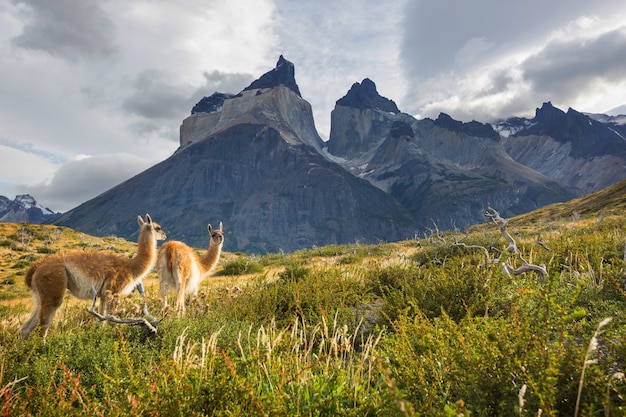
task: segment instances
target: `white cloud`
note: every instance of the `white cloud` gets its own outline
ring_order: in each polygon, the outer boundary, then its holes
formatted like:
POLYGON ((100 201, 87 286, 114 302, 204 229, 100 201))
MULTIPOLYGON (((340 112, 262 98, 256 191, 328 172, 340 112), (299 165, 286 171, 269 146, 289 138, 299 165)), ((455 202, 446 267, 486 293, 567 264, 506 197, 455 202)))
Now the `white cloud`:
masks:
POLYGON ((555 106, 565 108, 572 107, 580 111, 601 112, 624 102, 626 79, 626 25, 614 17, 606 19, 584 17, 576 19, 554 29, 540 42, 504 53, 489 60, 487 65, 463 72, 457 68, 430 78, 414 85, 420 91, 411 98, 405 97, 418 117, 437 117, 439 112, 445 112, 458 119, 466 121, 473 119, 488 122, 511 116, 532 116, 535 108, 545 101, 551 101, 555 106))
MULTIPOLYGON (((2 154, 2 164, 0 164, 0 178, 7 183, 28 184, 38 182, 52 177, 58 166, 46 158, 36 154, 31 151, 26 151, 0 144, 0 154, 2 154)), ((15 194, 21 194, 18 190, 15 194)))

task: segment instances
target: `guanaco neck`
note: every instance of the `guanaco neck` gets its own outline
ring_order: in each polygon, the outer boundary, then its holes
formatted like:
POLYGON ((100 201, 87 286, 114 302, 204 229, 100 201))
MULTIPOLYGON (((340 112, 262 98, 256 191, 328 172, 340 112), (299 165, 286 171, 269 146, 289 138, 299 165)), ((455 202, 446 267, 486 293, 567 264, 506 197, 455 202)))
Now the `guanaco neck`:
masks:
POLYGON ((211 238, 209 244, 208 249, 204 256, 200 260, 203 269, 205 273, 209 272, 217 263, 221 254, 222 244, 215 244, 211 238))
POLYGON ((139 276, 153 268, 156 262, 156 233, 151 225, 145 223, 141 228, 141 229, 137 243, 137 253, 135 257, 130 260, 131 268, 135 276, 139 276))

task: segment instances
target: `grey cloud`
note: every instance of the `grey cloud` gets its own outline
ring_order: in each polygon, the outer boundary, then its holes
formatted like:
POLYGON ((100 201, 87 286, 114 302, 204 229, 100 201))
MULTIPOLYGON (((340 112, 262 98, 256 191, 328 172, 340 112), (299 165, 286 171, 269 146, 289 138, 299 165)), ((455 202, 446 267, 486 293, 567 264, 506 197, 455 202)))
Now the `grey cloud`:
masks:
POLYGON ((476 98, 486 97, 505 92, 512 88, 514 84, 514 78, 511 73, 509 68, 493 72, 490 77, 491 82, 489 88, 485 89, 478 94, 476 98))
POLYGON ((491 47, 475 51, 479 55, 472 61, 482 66, 490 59, 499 55, 514 47, 532 44, 545 38, 548 33, 557 27, 585 14, 608 13, 620 4, 617 0, 606 0, 590 2, 586 0, 573 0, 566 2, 546 2, 542 0, 528 0, 521 2, 478 0, 470 2, 461 2, 454 0, 441 0, 437 1, 409 1, 406 6, 403 26, 404 30, 401 55, 407 77, 426 79, 443 72, 451 71, 458 64, 464 64, 458 69, 467 70, 467 59, 458 61, 459 53, 475 38, 491 47))
POLYGON ((179 127, 182 117, 171 123, 164 123, 160 120, 144 119, 132 120, 127 125, 130 135, 135 143, 142 143, 147 144, 153 139, 161 138, 170 142, 179 142, 179 127))
POLYGON ((26 6, 23 13, 25 24, 21 34, 12 39, 13 44, 23 48, 43 51, 72 62, 82 61, 86 59, 98 59, 111 57, 118 51, 114 41, 115 26, 110 18, 99 6, 97 2, 78 0, 13 0, 16 4, 26 6))
POLYGON ((72 160, 63 165, 55 174, 50 183, 27 186, 24 192, 34 195, 39 202, 56 211, 66 211, 96 196, 146 169, 153 163, 127 154, 111 154, 77 160, 72 160))
POLYGON ((248 74, 226 73, 216 71, 204 73, 205 83, 190 95, 188 87, 178 84, 174 76, 161 71, 153 70, 147 70, 138 75, 134 83, 132 94, 123 101, 123 109, 135 115, 149 120, 168 119, 181 120, 189 114, 193 106, 203 97, 211 94, 216 91, 227 93, 238 93, 253 81, 254 77, 248 74))
POLYGON ((236 73, 227 73, 215 70, 211 72, 204 72, 203 75, 205 79, 205 85, 203 86, 196 92, 205 95, 209 95, 216 91, 223 93, 230 93, 234 94, 238 93, 254 81, 255 77, 250 74, 236 73))
POLYGON ((123 102, 122 107, 127 111, 135 115, 148 119, 175 119, 180 118, 182 114, 185 114, 188 100, 185 88, 174 81, 174 77, 162 71, 154 70, 145 70, 138 75, 133 85, 133 92, 123 102))
POLYGON ((531 84, 534 91, 560 100, 564 102, 568 102, 582 94, 588 89, 594 87, 594 81, 608 81, 613 83, 626 81, 626 28, 621 28, 604 34, 594 39, 554 42, 546 46, 543 50, 527 59, 522 65, 524 77, 531 84))

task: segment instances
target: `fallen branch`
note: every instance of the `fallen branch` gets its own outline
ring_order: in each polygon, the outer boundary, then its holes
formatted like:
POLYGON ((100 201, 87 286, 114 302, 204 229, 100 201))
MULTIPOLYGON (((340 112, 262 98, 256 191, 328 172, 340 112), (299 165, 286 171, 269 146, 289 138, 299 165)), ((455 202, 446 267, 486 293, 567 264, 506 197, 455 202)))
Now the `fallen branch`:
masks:
POLYGON ((550 251, 550 249, 546 244, 541 241, 541 233, 538 233, 537 236, 536 243, 540 246, 547 251, 550 251))
POLYGON ((486 266, 490 264, 490 259, 488 251, 486 248, 480 245, 468 245, 462 242, 456 241, 453 244, 453 246, 461 247, 469 249, 478 249, 482 251, 484 259, 484 263, 479 266, 486 266))
MULTIPOLYGON (((497 225, 503 237, 507 240, 509 244, 506 249, 507 253, 516 254, 518 259, 523 265, 515 269, 507 263, 503 263, 505 273, 510 274, 518 275, 526 272, 533 271, 539 274, 541 283, 544 284, 547 276, 547 271, 545 265, 536 265, 528 263, 521 255, 514 239, 507 230, 508 222, 506 219, 502 218, 496 210, 490 207, 489 206, 485 212, 485 216, 491 219, 492 222, 497 225)), ((543 248, 549 250, 546 245, 541 244, 543 248)), ((540 242, 539 237, 538 237, 536 242, 540 242)))
POLYGON ((505 263, 505 267, 508 273, 513 273, 513 275, 518 275, 527 272, 532 271, 537 272, 540 276, 540 280, 542 284, 544 284, 547 276, 547 272, 546 268, 544 264, 538 265, 530 264, 527 262, 518 254, 518 258, 523 265, 517 268, 513 268, 509 265, 505 263))
POLYGON ((167 313, 160 319, 155 319, 148 311, 146 302, 143 303, 142 308, 143 313, 148 319, 143 317, 133 318, 122 318, 109 314, 103 315, 95 311, 96 300, 100 291, 95 293, 92 305, 87 311, 102 321, 107 321, 119 324, 138 325, 144 326, 153 334, 157 334, 157 328, 160 323, 165 317, 167 313), (152 322, 148 321, 152 319, 152 322))

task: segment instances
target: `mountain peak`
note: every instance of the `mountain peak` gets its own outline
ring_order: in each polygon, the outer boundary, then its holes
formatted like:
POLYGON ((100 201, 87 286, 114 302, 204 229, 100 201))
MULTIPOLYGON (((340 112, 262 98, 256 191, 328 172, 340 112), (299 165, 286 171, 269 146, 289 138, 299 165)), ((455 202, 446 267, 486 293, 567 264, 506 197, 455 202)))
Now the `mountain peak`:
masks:
POLYGON ((253 82, 246 88, 242 91, 266 88, 272 88, 281 85, 285 86, 295 92, 298 96, 302 97, 300 93, 299 89, 295 80, 295 68, 293 63, 287 60, 281 54, 275 68, 264 74, 258 79, 253 82))
POLYGON ((544 102, 541 108, 537 108, 535 116, 526 127, 517 131, 513 136, 546 135, 561 143, 572 143, 571 156, 578 158, 589 158, 597 156, 612 155, 622 157, 626 156, 626 142, 622 134, 612 128, 608 127, 587 115, 570 108, 565 112, 555 107, 549 102, 544 102))
POLYGON ((565 117, 566 113, 559 109, 553 106, 551 102, 547 101, 549 102, 544 102, 541 108, 536 108, 535 115, 534 122, 548 122, 560 120, 561 122, 565 117))
POLYGON ((210 96, 206 96, 201 99, 192 109, 191 114, 204 113, 215 113, 220 111, 222 107, 225 100, 234 97, 234 94, 222 93, 216 91, 210 96))
POLYGON ((395 102, 379 95, 377 91, 375 83, 366 77, 361 83, 354 83, 351 87, 347 94, 336 102, 337 105, 361 109, 367 109, 380 110, 397 114, 400 112, 395 102))
POLYGON ((24 194, 20 195, 17 195, 13 202, 4 196, 0 196, 0 221, 19 223, 25 222, 37 224, 42 223, 58 215, 60 213, 56 213, 49 209, 44 207, 37 202, 34 197, 28 194, 24 194))

